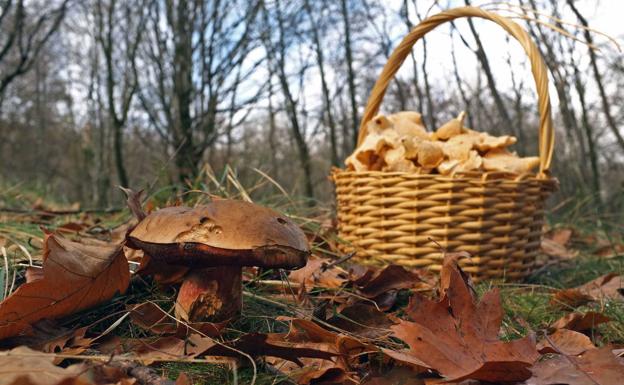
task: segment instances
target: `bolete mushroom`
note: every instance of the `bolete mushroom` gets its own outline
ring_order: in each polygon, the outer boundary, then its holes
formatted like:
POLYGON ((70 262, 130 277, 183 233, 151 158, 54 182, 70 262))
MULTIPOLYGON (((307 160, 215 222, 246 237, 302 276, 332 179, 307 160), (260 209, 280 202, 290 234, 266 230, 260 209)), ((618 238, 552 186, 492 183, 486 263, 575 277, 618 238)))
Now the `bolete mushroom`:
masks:
POLYGON ((296 269, 305 266, 309 252, 308 242, 302 230, 288 218, 268 208, 247 202, 232 200, 216 200, 206 205, 193 208, 185 207, 170 207, 161 209, 144 218, 128 236, 129 246, 142 250, 152 259, 160 263, 190 267, 189 273, 185 276, 176 301, 176 315, 184 320, 193 322, 220 321, 232 318, 242 309, 242 266, 252 266, 270 268, 296 269))

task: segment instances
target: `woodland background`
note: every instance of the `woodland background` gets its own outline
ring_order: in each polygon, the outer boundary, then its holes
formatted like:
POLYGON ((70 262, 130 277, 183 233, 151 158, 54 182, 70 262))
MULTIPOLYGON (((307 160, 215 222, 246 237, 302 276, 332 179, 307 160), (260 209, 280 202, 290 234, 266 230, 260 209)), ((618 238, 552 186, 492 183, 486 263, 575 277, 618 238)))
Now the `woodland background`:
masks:
MULTIPOLYGON (((28 192, 62 203, 80 203, 82 207, 105 208, 120 206, 123 198, 116 185, 138 188, 201 188, 207 172, 221 173, 228 164, 243 185, 252 185, 265 172, 291 194, 327 203, 332 199, 332 186, 327 177, 331 166, 339 166, 354 148, 359 120, 372 85, 395 45, 417 21, 444 8, 469 4, 469 0, 445 2, 406 0, 236 0, 190 1, 168 0, 0 0, 0 190, 28 192)), ((557 135, 554 171, 562 184, 557 205, 573 200, 575 207, 622 217, 624 202, 624 67, 621 51, 606 37, 547 18, 546 14, 580 25, 592 25, 592 15, 606 8, 617 11, 619 2, 559 0, 518 0, 485 8, 514 10, 504 14, 540 20, 519 20, 537 41, 551 73, 551 95, 557 135), (568 36, 547 27, 544 22, 566 31, 568 36)), ((460 21, 437 28, 418 44, 385 97, 384 111, 420 110, 429 129, 433 129, 462 110, 469 111, 468 126, 495 134, 511 133, 520 139, 516 149, 520 154, 535 154, 537 123, 535 87, 519 45, 505 38, 501 30, 487 21, 460 21)), ((621 42, 623 34, 612 37, 621 42)))

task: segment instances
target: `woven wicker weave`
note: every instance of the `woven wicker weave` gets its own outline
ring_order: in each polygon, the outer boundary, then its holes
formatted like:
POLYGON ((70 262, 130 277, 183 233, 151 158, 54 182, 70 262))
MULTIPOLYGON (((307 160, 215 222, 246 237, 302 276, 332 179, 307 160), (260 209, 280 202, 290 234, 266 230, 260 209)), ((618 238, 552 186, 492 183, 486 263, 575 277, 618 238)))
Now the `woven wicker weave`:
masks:
POLYGON ((520 279, 532 272, 539 249, 544 213, 544 201, 558 183, 548 174, 554 143, 546 67, 535 44, 519 25, 502 16, 473 7, 461 7, 442 12, 423 21, 406 36, 390 57, 372 91, 360 127, 359 144, 365 139, 367 123, 376 115, 388 85, 418 39, 440 24, 461 17, 478 17, 494 21, 519 41, 529 58, 537 90, 540 117, 539 138, 540 169, 537 175, 520 176, 503 173, 479 172, 450 176, 378 171, 358 172, 335 169, 332 175, 336 185, 337 211, 340 238, 345 241, 340 246, 343 252, 354 252, 361 261, 373 263, 393 263, 406 266, 440 269, 443 257, 442 252, 467 251, 474 257, 462 261, 465 270, 478 279, 520 279))

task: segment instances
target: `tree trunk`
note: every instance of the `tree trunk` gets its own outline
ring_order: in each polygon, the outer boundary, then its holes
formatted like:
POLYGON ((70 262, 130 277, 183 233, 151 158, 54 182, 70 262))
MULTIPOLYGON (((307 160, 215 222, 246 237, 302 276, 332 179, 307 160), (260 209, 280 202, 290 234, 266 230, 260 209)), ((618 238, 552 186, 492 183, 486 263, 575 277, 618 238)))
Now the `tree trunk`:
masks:
POLYGON ((122 187, 129 187, 129 182, 127 174, 124 163, 123 146, 123 124, 116 119, 113 118, 112 126, 113 130, 113 145, 114 151, 115 165, 118 176, 119 182, 122 187))
MULTIPOLYGON (((475 52, 477 58, 481 64, 487 79, 488 87, 491 93, 500 116, 502 119, 503 126, 507 127, 511 127, 513 123, 511 120, 502 98, 496 87, 495 80, 486 54, 481 41, 480 37, 475 28, 471 18, 467 18, 469 27, 477 45, 475 52)), ((465 0, 465 5, 471 5, 469 0, 465 0)))
MULTIPOLYGON (((423 75, 424 86, 425 90, 425 94, 427 105, 427 114, 429 121, 429 130, 436 130, 437 126, 437 120, 435 116, 435 110, 431 92, 431 88, 427 72, 427 41, 425 37, 422 38, 423 46, 423 60, 421 68, 423 75)), ((422 21, 422 18, 416 6, 416 0, 413 0, 415 11, 419 21, 422 21)), ((425 111, 420 111, 423 113, 425 111)))
POLYGON ((169 20, 173 21, 172 28, 175 32, 174 43, 174 80, 174 106, 175 138, 174 142, 176 147, 175 162, 180 182, 184 183, 195 178, 198 172, 199 157, 196 155, 199 151, 194 144, 191 112, 192 96, 192 41, 191 26, 188 22, 189 18, 188 5, 186 1, 178 1, 175 12, 175 17, 173 17, 173 5, 168 4, 169 20))
POLYGON ((323 49, 321 45, 321 41, 317 23, 313 16, 313 12, 311 8, 309 0, 305 0, 304 4, 310 20, 312 37, 314 42, 315 48, 317 65, 319 69, 324 105, 324 111, 327 119, 327 123, 330 133, 330 154, 332 166, 339 166, 336 131, 336 126, 333 114, 330 93, 326 79, 323 53, 323 49))
POLYGON ((347 76, 349 93, 351 108, 351 143, 347 142, 347 137, 345 134, 344 141, 348 144, 344 149, 345 155, 350 153, 356 148, 359 132, 359 125, 358 108, 356 100, 356 95, 355 76, 353 66, 353 59, 350 24, 349 10, 348 9, 347 0, 341 0, 342 17, 344 25, 345 50, 347 69, 347 76))
MULTIPOLYGON (((585 39, 588 45, 588 51, 595 81, 598 87, 602 108, 606 118, 608 126, 615 137, 619 146, 624 150, 624 138, 620 132, 611 111, 610 103, 606 94, 603 83, 602 76, 598 67, 595 53, 591 46, 593 46, 593 39, 589 30, 590 29, 584 29, 583 31, 585 39)), ((573 0, 567 0, 568 4, 577 17, 579 21, 584 27, 588 27, 588 22, 578 10, 575 6, 573 0)))

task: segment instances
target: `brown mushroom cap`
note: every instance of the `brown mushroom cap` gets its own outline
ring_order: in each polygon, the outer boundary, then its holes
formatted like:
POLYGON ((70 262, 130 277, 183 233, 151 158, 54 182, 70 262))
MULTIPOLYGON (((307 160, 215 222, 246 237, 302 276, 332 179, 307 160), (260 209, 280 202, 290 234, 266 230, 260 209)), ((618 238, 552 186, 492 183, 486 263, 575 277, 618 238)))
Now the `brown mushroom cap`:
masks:
POLYGON ((230 265, 291 268, 304 266, 310 249, 304 233, 297 225, 285 216, 265 207, 243 201, 229 200, 217 200, 206 205, 193 208, 185 207, 168 207, 154 212, 141 221, 129 235, 130 245, 143 250, 153 258, 160 259, 168 263, 181 265, 214 266, 230 265))

